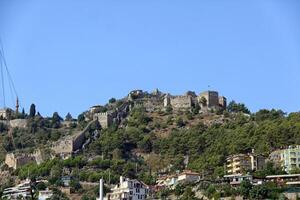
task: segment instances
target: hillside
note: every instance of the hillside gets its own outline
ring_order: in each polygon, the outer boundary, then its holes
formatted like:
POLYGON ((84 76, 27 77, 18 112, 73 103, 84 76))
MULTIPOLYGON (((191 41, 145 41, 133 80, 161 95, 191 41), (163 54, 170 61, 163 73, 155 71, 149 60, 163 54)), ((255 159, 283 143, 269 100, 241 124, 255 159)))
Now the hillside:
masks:
POLYGON ((154 184, 158 176, 164 174, 171 174, 184 169, 190 169, 205 175, 207 180, 215 180, 222 177, 225 173, 224 166, 226 162, 226 157, 233 154, 248 153, 254 149, 256 153, 267 157, 271 151, 291 145, 300 144, 300 112, 286 114, 280 110, 261 110, 256 113, 250 113, 244 104, 234 102, 230 102, 227 107, 209 107, 209 102, 190 93, 186 95, 190 104, 187 108, 184 101, 181 108, 170 99, 170 104, 166 104, 167 95, 157 91, 151 94, 138 91, 134 91, 122 100, 111 99, 109 103, 103 106, 97 106, 97 110, 83 112, 76 120, 70 118, 63 121, 57 113, 50 118, 44 118, 38 115, 24 117, 27 121, 27 128, 10 128, 2 123, 1 128, 1 160, 4 160, 5 152, 21 152, 31 153, 38 149, 42 149, 47 158, 53 153, 51 149, 52 143, 83 129, 92 121, 84 136, 91 139, 86 147, 78 151, 71 157, 64 160, 57 155, 55 159, 46 159, 39 166, 35 163, 30 163, 15 170, 10 170, 9 176, 13 179, 16 175, 19 179, 25 179, 29 174, 32 179, 47 179, 52 187, 61 185, 61 177, 70 175, 74 178, 71 187, 80 194, 84 193, 94 197, 98 191, 91 189, 84 189, 80 183, 85 182, 98 182, 101 177, 113 184, 117 183, 120 175, 132 178, 137 178, 148 184, 154 184), (99 118, 102 116, 109 117, 111 112, 112 121, 107 121, 107 129, 99 118), (91 137, 91 133, 99 131, 100 135, 96 137, 91 137), (12 130, 13 141, 9 135, 12 130), (92 116, 98 116, 97 120, 92 116), (96 113, 107 113, 101 115, 96 113))

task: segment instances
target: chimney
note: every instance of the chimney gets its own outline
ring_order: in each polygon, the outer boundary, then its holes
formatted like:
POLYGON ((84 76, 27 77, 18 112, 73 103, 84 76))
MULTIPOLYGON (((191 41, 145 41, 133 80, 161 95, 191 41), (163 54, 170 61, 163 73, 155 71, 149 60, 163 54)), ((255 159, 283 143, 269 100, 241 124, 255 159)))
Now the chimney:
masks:
POLYGON ((101 177, 100 182, 99 195, 99 200, 103 200, 103 180, 101 177))

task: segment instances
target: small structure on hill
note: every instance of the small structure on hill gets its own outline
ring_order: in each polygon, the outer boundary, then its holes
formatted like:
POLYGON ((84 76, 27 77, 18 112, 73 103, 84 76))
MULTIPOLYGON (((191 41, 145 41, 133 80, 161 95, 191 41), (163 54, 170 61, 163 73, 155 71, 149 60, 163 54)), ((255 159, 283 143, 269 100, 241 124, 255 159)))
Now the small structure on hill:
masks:
POLYGON ((226 109, 227 103, 226 97, 222 96, 219 96, 218 92, 216 91, 208 91, 202 92, 198 97, 195 92, 191 91, 188 91, 185 95, 173 96, 169 94, 165 95, 164 102, 164 107, 166 107, 170 106, 174 109, 176 110, 185 109, 189 109, 198 105, 204 110, 211 109, 226 109))
POLYGON ((198 97, 198 101, 202 109, 206 107, 210 109, 217 109, 219 108, 226 109, 227 105, 227 102, 226 97, 222 96, 219 96, 219 93, 216 91, 207 91, 200 93, 200 95, 198 97))
POLYGON ((4 109, 0 109, 0 119, 2 120, 6 120, 10 119, 10 118, 14 112, 12 109, 8 108, 2 108, 4 109))

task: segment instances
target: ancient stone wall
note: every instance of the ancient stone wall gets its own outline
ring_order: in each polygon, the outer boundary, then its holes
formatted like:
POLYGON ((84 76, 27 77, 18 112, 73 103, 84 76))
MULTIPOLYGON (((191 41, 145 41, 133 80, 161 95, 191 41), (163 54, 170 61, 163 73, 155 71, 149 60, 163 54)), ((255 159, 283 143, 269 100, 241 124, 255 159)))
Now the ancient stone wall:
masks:
POLYGON ((85 139, 86 139, 85 136, 85 131, 82 132, 73 137, 73 151, 75 151, 81 148, 84 143, 85 139))
POLYGON ((53 150, 55 154, 62 155, 72 154, 73 150, 73 139, 71 138, 67 138, 63 139, 54 143, 52 147, 52 151, 53 150))
POLYGON ((219 105, 224 109, 228 108, 227 107, 227 101, 226 97, 222 96, 220 96, 219 99, 219 105))
POLYGON ((192 97, 190 96, 174 96, 176 97, 171 97, 170 100, 170 105, 175 109, 179 109, 184 108, 182 109, 187 109, 192 107, 192 97))
POLYGON ((10 120, 10 122, 9 122, 11 127, 14 128, 26 128, 27 126, 27 120, 25 119, 13 119, 15 120, 10 120))
POLYGON ((30 162, 35 162, 35 157, 30 154, 24 154, 16 155, 13 153, 9 153, 8 155, 7 153, 5 160, 5 164, 8 165, 9 168, 17 169, 17 168, 26 164, 30 162))
POLYGON ((113 122, 113 121, 115 114, 116 113, 110 113, 106 112, 104 113, 95 113, 93 117, 94 120, 98 120, 102 128, 106 128, 110 126, 113 122))
MULTIPOLYGON (((200 103, 203 96, 205 98, 207 102, 206 103, 207 105, 206 106, 210 108, 217 107, 219 107, 219 97, 218 92, 214 91, 208 91, 201 93, 198 97, 199 104, 200 103)), ((204 106, 203 104, 202 106, 204 106)))

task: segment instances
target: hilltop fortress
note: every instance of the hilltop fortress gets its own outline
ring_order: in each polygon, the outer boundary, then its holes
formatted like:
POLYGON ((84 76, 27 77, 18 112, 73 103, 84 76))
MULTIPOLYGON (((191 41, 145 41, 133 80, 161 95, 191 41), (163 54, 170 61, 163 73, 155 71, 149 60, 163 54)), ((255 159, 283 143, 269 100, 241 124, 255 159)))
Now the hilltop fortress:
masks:
POLYGON ((102 128, 106 128, 114 123, 119 124, 127 115, 130 110, 135 107, 144 107, 148 112, 152 112, 169 108, 173 109, 175 111, 179 111, 190 110, 193 108, 199 108, 200 112, 206 112, 212 110, 222 110, 226 109, 227 103, 227 99, 223 96, 219 96, 219 93, 216 91, 207 91, 203 92, 198 95, 197 96, 195 92, 189 91, 182 95, 172 95, 168 93, 163 93, 157 89, 151 93, 146 92, 141 90, 134 90, 129 93, 127 97, 120 100, 116 102, 108 104, 109 110, 104 109, 104 106, 95 106, 91 107, 89 111, 85 114, 86 120, 98 120, 102 128))

